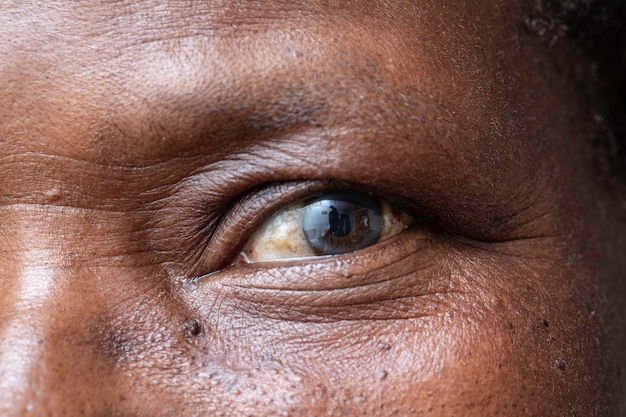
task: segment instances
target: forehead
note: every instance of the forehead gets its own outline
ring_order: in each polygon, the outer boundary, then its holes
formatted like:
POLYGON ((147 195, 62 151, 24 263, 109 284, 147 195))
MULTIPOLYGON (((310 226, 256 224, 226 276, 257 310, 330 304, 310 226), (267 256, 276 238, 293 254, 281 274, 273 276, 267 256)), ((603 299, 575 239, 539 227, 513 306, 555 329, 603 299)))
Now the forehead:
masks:
MULTIPOLYGON (((542 140, 547 136, 533 132, 553 119, 551 112, 537 109, 522 95, 528 90, 549 104, 543 85, 531 85, 524 48, 515 48, 517 14, 514 2, 477 0, 453 2, 326 1, 310 2, 234 1, 226 2, 67 2, 6 6, 1 10, 0 47, 7 58, 0 69, 0 78, 7 87, 3 100, 12 107, 0 115, 3 136, 11 142, 10 152, 45 154, 107 166, 152 165, 192 154, 202 156, 204 165, 222 161, 239 152, 252 152, 255 144, 270 149, 279 140, 279 150, 291 153, 305 151, 313 162, 323 155, 328 163, 321 172, 328 177, 354 180, 356 162, 372 167, 370 174, 383 179, 382 170, 393 173, 401 183, 408 173, 398 167, 410 164, 423 185, 445 187, 436 177, 442 172, 460 174, 456 182, 473 171, 478 189, 489 188, 518 167, 520 151, 531 165, 534 160, 526 141, 542 140), (519 120, 527 109, 537 110, 532 123, 522 126, 519 120), (504 164, 494 179, 493 161, 504 164), (288 140, 283 132, 297 132, 288 140)), ((291 166, 290 177, 304 175, 301 167, 291 166)), ((189 168, 181 164, 176 168, 182 174, 189 168)))
POLYGON ((256 32, 268 28, 298 27, 332 22, 336 25, 366 23, 370 28, 410 26, 420 32, 420 26, 430 30, 442 23, 447 23, 447 29, 454 31, 467 30, 482 18, 487 18, 495 13, 502 18, 502 12, 514 8, 514 3, 506 4, 503 0, 493 1, 477 0, 450 2, 440 5, 434 2, 397 1, 370 0, 358 2, 324 0, 320 1, 293 1, 239 0, 202 2, 198 1, 78 1, 58 0, 39 5, 10 0, 3 3, 2 11, 10 26, 30 25, 32 29, 39 28, 55 32, 64 28, 74 28, 73 34, 100 36, 104 34, 128 37, 145 41, 223 33, 235 34, 245 32, 256 32))
POLYGON ((469 57, 475 65, 489 63, 476 50, 493 48, 505 35, 513 13, 503 13, 505 6, 497 2, 480 2, 439 5, 410 2, 319 2, 224 1, 208 2, 56 2, 44 5, 7 6, 2 10, 4 27, 0 32, 15 61, 24 60, 26 54, 32 61, 47 62, 47 69, 64 68, 65 72, 115 72, 115 77, 143 75, 164 78, 168 74, 179 83, 183 79, 174 72, 184 69, 187 81, 204 74, 206 78, 215 79, 216 72, 237 68, 245 75, 263 69, 266 74, 287 67, 291 70, 323 64, 327 67, 348 67, 382 76, 397 76, 402 69, 407 83, 414 84, 424 77, 424 71, 430 64, 447 71, 446 61, 454 57, 458 65, 466 65, 469 57), (106 66, 98 71, 95 65, 106 66))
MULTIPOLYGON (((358 2, 319 1, 295 2, 253 1, 177 2, 70 2, 56 1, 43 5, 5 6, 1 12, 6 25, 0 32, 9 59, 0 70, 2 79, 20 81, 19 94, 48 100, 81 103, 73 112, 103 118, 103 112, 150 112, 159 114, 141 114, 142 118, 171 116, 182 107, 188 114, 194 109, 258 107, 263 103, 279 101, 286 105, 284 111, 319 109, 332 103, 345 108, 354 101, 346 99, 346 92, 368 98, 368 102, 400 101, 398 94, 408 87, 422 97, 435 97, 434 101, 446 106, 460 95, 484 96, 486 83, 476 77, 494 70, 494 52, 505 38, 514 13, 504 13, 506 6, 497 2, 461 2, 444 4, 376 1, 358 2), (453 91, 439 87, 451 79, 460 87, 453 91), (289 102, 301 101, 290 106, 284 96, 290 94, 289 102)), ((474 106, 467 105, 465 110, 472 113, 474 106)), ((380 107, 394 107, 391 102, 380 107)))
POLYGON ((251 73, 263 67, 265 74, 288 66, 293 70, 326 62, 328 66, 352 66, 372 73, 375 64, 387 64, 382 70, 392 74, 395 65, 406 65, 411 58, 418 57, 410 64, 413 71, 424 66, 434 56, 429 49, 436 47, 439 56, 477 41, 487 42, 493 28, 489 32, 475 24, 499 11, 492 8, 470 8, 474 12, 430 5, 418 5, 407 2, 384 3, 376 2, 278 2, 256 1, 204 2, 143 2, 55 2, 53 6, 22 6, 4 9, 6 26, 2 31, 14 58, 23 60, 22 52, 35 60, 48 62, 49 66, 63 66, 67 72, 91 69, 90 64, 102 64, 128 75, 169 65, 161 71, 180 81, 174 72, 183 66, 188 79, 202 74, 214 80, 217 71, 243 66, 251 73))

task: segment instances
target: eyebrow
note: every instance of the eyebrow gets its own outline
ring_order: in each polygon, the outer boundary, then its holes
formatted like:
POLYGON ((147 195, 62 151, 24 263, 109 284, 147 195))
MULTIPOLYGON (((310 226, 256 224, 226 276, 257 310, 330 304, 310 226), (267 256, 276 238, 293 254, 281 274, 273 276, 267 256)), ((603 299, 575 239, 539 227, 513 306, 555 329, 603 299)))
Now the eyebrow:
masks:
POLYGON ((238 148, 268 138, 273 138, 283 133, 314 127, 320 127, 319 117, 327 108, 325 103, 289 93, 276 97, 269 97, 264 100, 247 100, 237 103, 237 99, 220 101, 199 92, 191 95, 163 94, 147 109, 143 109, 141 117, 135 118, 132 111, 123 111, 110 114, 100 130, 101 139, 120 136, 130 141, 170 142, 173 155, 189 151, 195 154, 206 154, 234 145, 238 148))
MULTIPOLYGON (((259 140, 276 138, 279 134, 304 129, 325 129, 335 127, 348 127, 368 136, 383 135, 401 140, 426 141, 440 147, 439 139, 464 137, 458 127, 453 111, 430 95, 425 94, 417 88, 410 86, 401 89, 370 73, 359 73, 360 78, 341 75, 321 83, 306 79, 294 79, 293 75, 274 74, 272 79, 257 78, 237 82, 243 87, 236 90, 223 85, 220 95, 205 89, 198 89, 186 92, 176 89, 159 92, 147 110, 146 116, 134 121, 140 123, 138 131, 143 138, 170 138, 195 137, 194 143, 202 148, 209 149, 227 142, 248 143, 259 140)), ((124 128, 128 115, 122 113, 111 115, 112 128, 127 137, 139 139, 124 128)))
MULTIPOLYGON (((303 37, 293 44, 285 41, 285 47, 313 48, 311 60, 291 58, 288 53, 265 61, 265 54, 284 53, 281 41, 259 55, 253 49, 238 53, 239 39, 226 38, 208 46, 200 39, 189 39, 187 43, 175 43, 173 48, 160 47, 136 50, 121 58, 119 72, 132 91, 124 91, 107 118, 108 128, 103 129, 108 135, 155 141, 166 139, 184 146, 185 139, 209 151, 226 142, 248 142, 275 137, 280 133, 301 129, 327 129, 331 127, 350 129, 359 134, 373 136, 379 135, 417 142, 429 142, 441 148, 442 142, 465 136, 454 107, 433 96, 422 85, 398 85, 401 81, 385 73, 385 67, 378 65, 372 57, 382 53, 380 45, 372 47, 371 53, 357 52, 357 59, 346 61, 340 46, 310 44, 311 39, 303 37), (126 103, 129 94, 134 104, 126 103)), ((272 44, 271 32, 259 35, 259 42, 272 44)))

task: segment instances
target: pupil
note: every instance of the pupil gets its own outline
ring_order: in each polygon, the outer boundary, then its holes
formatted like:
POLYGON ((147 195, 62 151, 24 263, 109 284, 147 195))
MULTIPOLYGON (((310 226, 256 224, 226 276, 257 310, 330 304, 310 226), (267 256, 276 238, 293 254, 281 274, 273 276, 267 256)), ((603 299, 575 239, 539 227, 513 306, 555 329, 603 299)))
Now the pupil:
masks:
POLYGON ((337 237, 344 237, 348 235, 352 230, 354 222, 354 216, 349 210, 344 210, 340 213, 335 206, 331 205, 328 215, 329 226, 329 230, 332 236, 337 237))
POLYGON ((374 243, 380 234, 382 227, 382 215, 380 206, 376 200, 368 196, 354 193, 347 193, 343 194, 329 194, 312 201, 303 208, 302 223, 302 228, 307 240, 319 255, 328 255, 345 253, 361 249, 374 243))

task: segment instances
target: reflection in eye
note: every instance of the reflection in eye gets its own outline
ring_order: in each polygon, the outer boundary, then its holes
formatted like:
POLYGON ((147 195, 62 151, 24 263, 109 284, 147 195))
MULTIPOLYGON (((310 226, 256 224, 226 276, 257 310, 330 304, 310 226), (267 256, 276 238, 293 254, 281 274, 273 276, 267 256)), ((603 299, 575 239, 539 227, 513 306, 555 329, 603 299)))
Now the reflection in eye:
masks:
POLYGON ((244 247, 240 255, 245 262, 257 262, 318 256, 343 254, 365 248, 399 233, 410 226, 414 221, 408 214, 395 210, 387 204, 364 194, 352 193, 335 193, 323 195, 314 199, 297 203, 280 211, 267 220, 251 237, 244 247))

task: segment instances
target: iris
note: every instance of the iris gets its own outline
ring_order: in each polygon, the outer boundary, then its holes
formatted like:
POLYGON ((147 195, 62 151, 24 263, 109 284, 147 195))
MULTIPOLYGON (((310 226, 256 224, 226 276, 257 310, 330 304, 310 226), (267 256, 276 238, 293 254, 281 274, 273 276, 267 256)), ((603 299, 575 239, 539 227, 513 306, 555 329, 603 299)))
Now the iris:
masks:
POLYGON ((358 250, 373 244, 378 239, 383 226, 382 211, 378 201, 366 195, 354 193, 343 193, 339 194, 328 194, 311 201, 302 208, 301 225, 304 234, 308 242, 318 255, 329 255, 340 254, 358 250))

